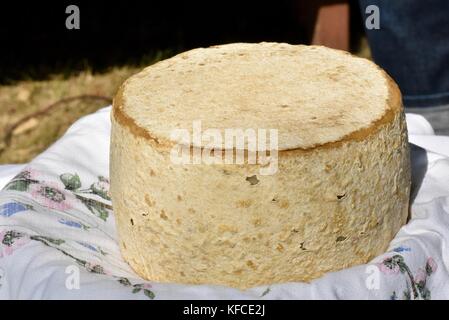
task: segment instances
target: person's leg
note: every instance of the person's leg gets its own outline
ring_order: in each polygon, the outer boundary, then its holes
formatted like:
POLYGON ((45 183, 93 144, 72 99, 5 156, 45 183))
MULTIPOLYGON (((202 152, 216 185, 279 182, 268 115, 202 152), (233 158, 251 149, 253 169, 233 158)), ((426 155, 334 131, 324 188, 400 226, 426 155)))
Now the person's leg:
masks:
POLYGON ((386 70, 398 83, 402 91, 404 103, 407 112, 413 112, 423 114, 432 124, 435 128, 437 133, 444 133, 449 134, 449 1, 445 0, 359 0, 362 14, 366 19, 366 6, 375 5, 380 9, 380 30, 366 30, 374 61, 386 70))

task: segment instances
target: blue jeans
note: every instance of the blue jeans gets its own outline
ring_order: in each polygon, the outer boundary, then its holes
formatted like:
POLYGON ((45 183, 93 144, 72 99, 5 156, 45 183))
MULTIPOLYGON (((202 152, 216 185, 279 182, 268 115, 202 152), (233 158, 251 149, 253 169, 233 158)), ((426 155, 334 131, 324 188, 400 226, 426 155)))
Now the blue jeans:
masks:
POLYGON ((449 104, 449 0, 359 0, 364 22, 368 14, 364 12, 368 5, 377 5, 380 10, 380 30, 366 30, 367 35, 374 61, 386 70, 397 82, 402 92, 405 107, 424 108, 449 104))

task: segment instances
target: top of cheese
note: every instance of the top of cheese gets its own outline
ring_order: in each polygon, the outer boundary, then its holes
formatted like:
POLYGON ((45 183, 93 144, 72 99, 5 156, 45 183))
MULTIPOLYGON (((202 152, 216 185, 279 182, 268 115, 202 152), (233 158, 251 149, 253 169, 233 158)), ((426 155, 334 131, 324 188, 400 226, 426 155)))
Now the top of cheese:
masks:
POLYGON ((368 60, 352 56, 345 52, 317 46, 292 45, 281 43, 262 43, 256 44, 237 43, 191 50, 155 64, 128 79, 120 89, 114 100, 114 117, 122 123, 130 127, 133 132, 149 139, 156 145, 173 145, 172 132, 176 129, 186 129, 192 134, 193 122, 201 120, 201 130, 239 128, 244 129, 278 129, 278 150, 307 149, 351 139, 361 139, 385 122, 401 107, 400 93, 396 85, 384 71, 368 60))

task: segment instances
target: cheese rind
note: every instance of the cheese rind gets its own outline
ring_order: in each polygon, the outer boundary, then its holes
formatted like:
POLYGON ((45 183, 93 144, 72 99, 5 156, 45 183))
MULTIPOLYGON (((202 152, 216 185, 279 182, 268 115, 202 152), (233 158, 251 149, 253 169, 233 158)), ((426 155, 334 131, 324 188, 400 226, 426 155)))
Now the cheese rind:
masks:
POLYGON ((125 259, 140 276, 153 281, 200 284, 219 284, 242 288, 288 281, 309 281, 326 273, 366 262, 384 251, 394 236, 407 219, 410 187, 410 163, 406 126, 399 90, 393 81, 381 70, 369 62, 326 48, 264 43, 260 44, 234 44, 188 52, 146 69, 126 82, 116 95, 113 105, 110 167, 111 191, 122 253, 125 259), (225 165, 221 164, 176 165, 171 161, 170 152, 175 142, 170 139, 169 130, 183 127, 189 129, 195 117, 205 121, 204 128, 277 128, 279 133, 278 171, 275 175, 259 175, 260 164, 225 165), (204 81, 193 75, 178 88, 170 88, 166 82, 170 76, 175 83, 185 79, 189 63, 194 61, 190 74, 207 65, 196 65, 202 61, 216 63, 217 56, 228 59, 221 67, 232 69, 241 88, 226 88, 235 84, 227 82, 218 95, 228 102, 227 94, 238 94, 242 90, 259 102, 261 98, 259 89, 247 90, 253 80, 242 76, 253 65, 257 67, 263 57, 266 70, 255 69, 262 73, 261 79, 279 79, 279 86, 264 94, 266 116, 256 112, 256 104, 235 100, 232 109, 233 117, 221 109, 220 100, 210 100, 214 93, 214 80, 204 81), (301 66, 318 64, 311 52, 335 60, 320 60, 324 66, 307 67, 310 76, 322 74, 312 85, 330 89, 335 81, 335 109, 328 108, 329 92, 307 93, 309 87, 300 82, 294 85, 295 75, 283 75, 301 66), (202 94, 210 103, 187 116, 202 94), (208 92, 198 93, 196 80, 210 85, 208 92), (293 109, 276 115, 275 110, 282 102, 293 109), (242 109, 254 117, 244 118, 235 113, 242 109), (363 78, 353 78, 353 87, 349 87, 349 78, 365 73, 363 78), (304 101, 297 101, 298 90, 303 93, 304 101), (158 102, 171 108, 158 110, 158 102), (333 72, 338 66, 341 74, 336 76, 333 72), (227 117, 223 124, 218 121, 223 115, 227 117), (247 179, 256 175, 255 184, 247 179), (357 110, 351 110, 359 98, 357 110), (243 56, 246 61, 234 62, 243 56), (166 68, 174 69, 168 76, 166 68))

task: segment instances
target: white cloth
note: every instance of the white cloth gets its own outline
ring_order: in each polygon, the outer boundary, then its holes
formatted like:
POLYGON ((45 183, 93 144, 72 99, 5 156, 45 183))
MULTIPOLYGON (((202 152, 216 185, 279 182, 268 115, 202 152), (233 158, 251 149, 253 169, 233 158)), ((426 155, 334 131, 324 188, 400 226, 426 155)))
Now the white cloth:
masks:
POLYGON ((328 274, 310 283, 292 283, 265 285, 244 291, 220 286, 167 284, 144 281, 137 276, 122 259, 117 243, 113 216, 108 195, 108 163, 109 157, 110 107, 81 119, 72 126, 62 138, 24 167, 0 167, 0 184, 11 177, 13 171, 21 172, 0 191, 0 299, 222 299, 245 299, 249 298, 276 299, 449 299, 449 137, 435 136, 429 123, 421 116, 409 114, 407 119, 412 147, 413 177, 413 193, 412 218, 399 232, 392 242, 388 251, 367 264, 328 274))

